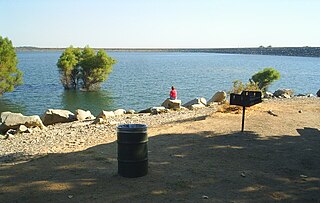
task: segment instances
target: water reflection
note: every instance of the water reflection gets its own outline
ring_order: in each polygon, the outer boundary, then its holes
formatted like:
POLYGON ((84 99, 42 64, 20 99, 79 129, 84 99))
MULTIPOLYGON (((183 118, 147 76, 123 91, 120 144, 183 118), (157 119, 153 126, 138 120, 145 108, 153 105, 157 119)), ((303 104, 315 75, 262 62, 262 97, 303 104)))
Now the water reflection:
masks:
POLYGON ((25 114, 27 110, 26 106, 20 102, 21 103, 13 102, 9 99, 4 97, 5 96, 0 96, 0 113, 7 111, 18 113, 20 113, 25 114))
POLYGON ((92 114, 96 115, 97 114, 103 110, 114 110, 114 99, 110 91, 103 90, 92 92, 87 92, 71 90, 67 90, 62 93, 62 104, 63 108, 73 112, 77 109, 90 110, 92 114))

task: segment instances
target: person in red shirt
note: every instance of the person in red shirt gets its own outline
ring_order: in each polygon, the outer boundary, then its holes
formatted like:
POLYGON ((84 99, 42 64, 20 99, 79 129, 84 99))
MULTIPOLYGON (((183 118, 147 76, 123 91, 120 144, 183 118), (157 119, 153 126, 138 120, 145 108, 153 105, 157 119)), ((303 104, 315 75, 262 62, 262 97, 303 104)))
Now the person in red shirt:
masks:
POLYGON ((173 100, 177 99, 177 92, 175 88, 174 87, 173 85, 171 88, 170 95, 170 99, 173 100))

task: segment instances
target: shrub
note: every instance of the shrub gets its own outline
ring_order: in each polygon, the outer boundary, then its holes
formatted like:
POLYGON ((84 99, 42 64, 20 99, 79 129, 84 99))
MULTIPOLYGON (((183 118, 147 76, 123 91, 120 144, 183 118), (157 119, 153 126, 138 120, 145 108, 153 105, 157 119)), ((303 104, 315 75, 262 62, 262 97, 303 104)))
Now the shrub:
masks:
POLYGON ((266 68, 254 74, 250 80, 250 82, 254 82, 258 84, 259 89, 263 92, 266 92, 269 86, 275 81, 280 79, 280 73, 276 70, 273 68, 266 68))
POLYGON ((238 80, 234 81, 233 82, 233 89, 228 93, 234 93, 239 94, 243 91, 260 91, 260 90, 257 83, 251 81, 244 85, 242 81, 238 80))

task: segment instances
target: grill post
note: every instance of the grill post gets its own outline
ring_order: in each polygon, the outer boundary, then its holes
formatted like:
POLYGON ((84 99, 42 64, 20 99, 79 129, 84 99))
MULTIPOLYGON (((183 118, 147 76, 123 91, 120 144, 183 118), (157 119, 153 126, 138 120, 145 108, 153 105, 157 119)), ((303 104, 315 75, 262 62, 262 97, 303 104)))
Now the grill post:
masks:
POLYGON ((242 120, 242 126, 241 130, 242 128, 241 132, 244 132, 244 127, 245 113, 245 106, 243 106, 242 120))

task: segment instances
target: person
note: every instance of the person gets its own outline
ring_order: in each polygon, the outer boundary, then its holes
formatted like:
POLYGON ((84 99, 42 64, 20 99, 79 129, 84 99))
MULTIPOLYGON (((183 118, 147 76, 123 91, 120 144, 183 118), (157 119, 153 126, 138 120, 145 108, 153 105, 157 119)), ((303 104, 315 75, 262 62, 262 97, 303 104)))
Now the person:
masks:
POLYGON ((170 95, 170 99, 173 100, 177 99, 177 92, 175 88, 174 87, 173 85, 171 88, 170 95))

